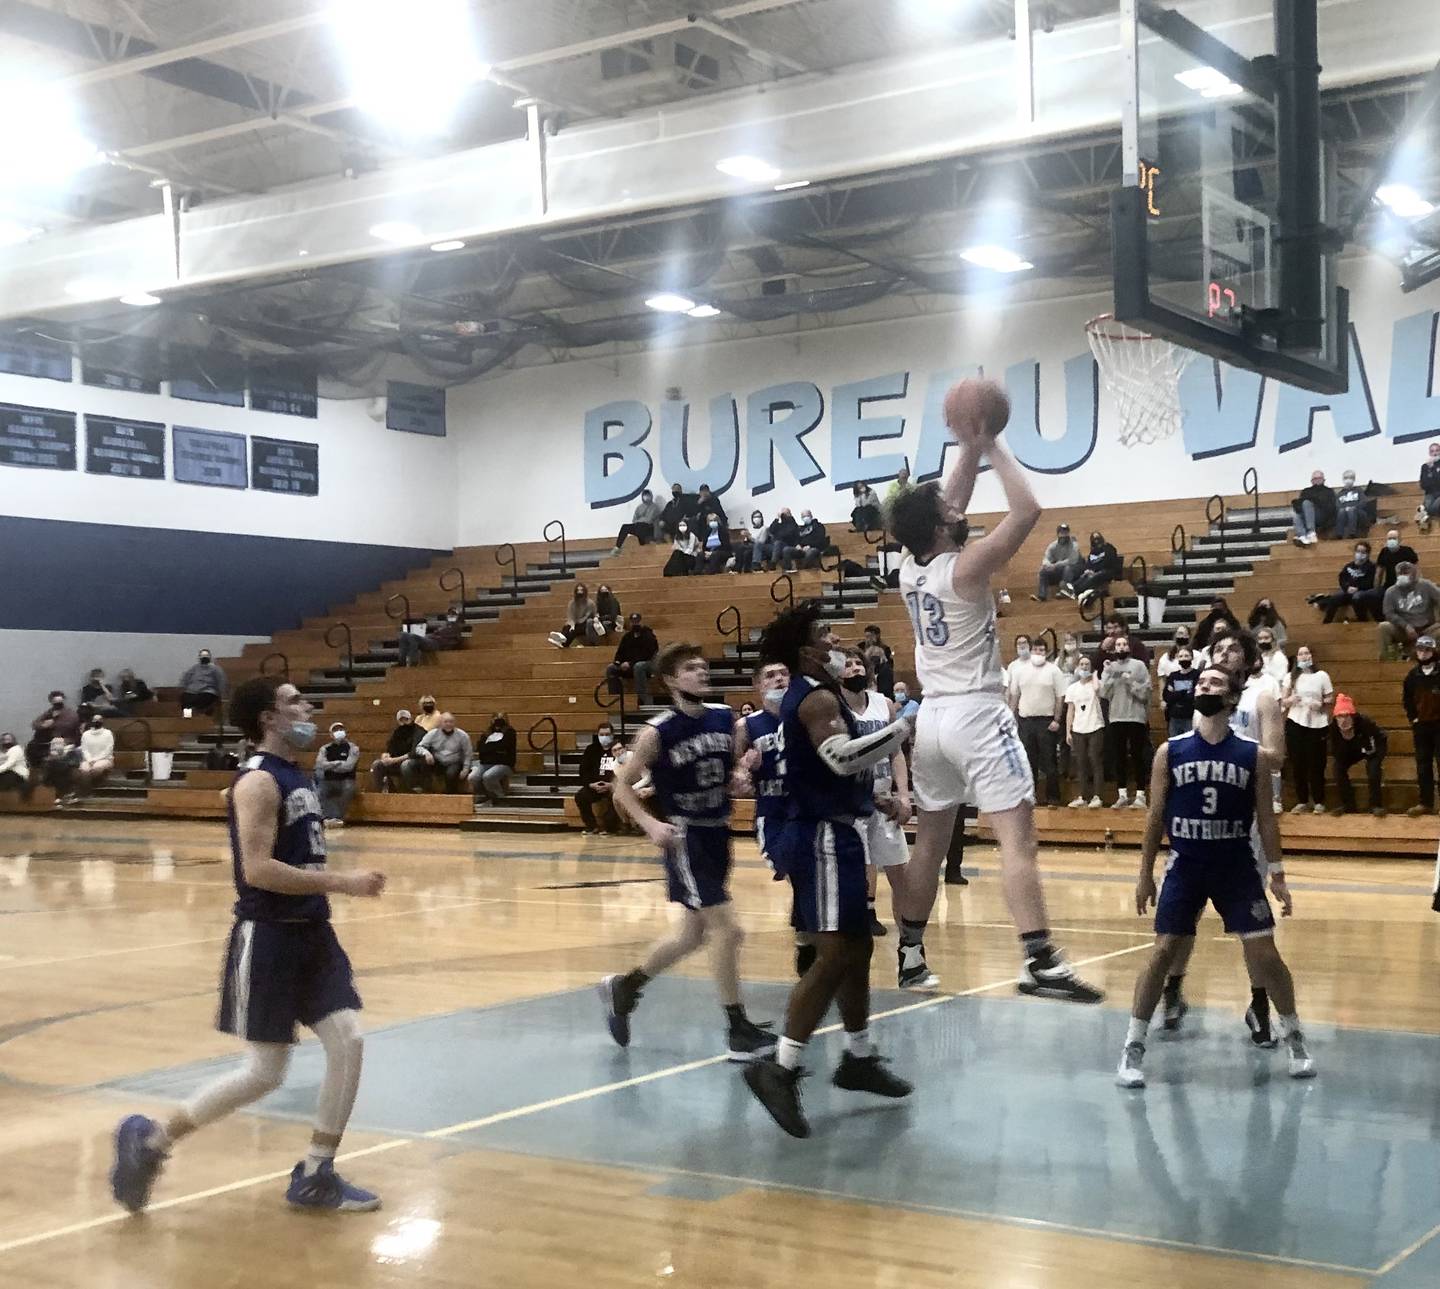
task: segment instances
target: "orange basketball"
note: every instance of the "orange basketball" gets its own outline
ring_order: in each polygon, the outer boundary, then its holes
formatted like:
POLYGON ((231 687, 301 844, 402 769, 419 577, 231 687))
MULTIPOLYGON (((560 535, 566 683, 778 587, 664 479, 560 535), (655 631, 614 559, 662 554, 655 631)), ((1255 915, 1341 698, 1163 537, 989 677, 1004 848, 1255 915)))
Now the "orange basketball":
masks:
POLYGON ((947 391, 943 405, 945 422, 952 431, 958 431, 977 423, 989 437, 996 438, 1007 425, 1010 413, 1010 403, 1006 392, 998 382, 977 378, 970 378, 958 382, 947 391))

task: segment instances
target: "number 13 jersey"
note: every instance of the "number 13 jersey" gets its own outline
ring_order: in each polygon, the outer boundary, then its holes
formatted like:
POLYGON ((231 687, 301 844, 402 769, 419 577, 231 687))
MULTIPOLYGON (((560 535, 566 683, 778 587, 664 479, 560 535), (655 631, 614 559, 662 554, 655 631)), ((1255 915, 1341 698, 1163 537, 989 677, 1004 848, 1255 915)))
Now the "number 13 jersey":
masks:
POLYGON ((900 565, 899 584, 916 640, 915 664, 925 699, 967 694, 1004 692, 993 595, 986 583, 977 584, 972 595, 963 597, 954 590, 953 569, 959 552, 945 552, 923 562, 907 552, 900 565))

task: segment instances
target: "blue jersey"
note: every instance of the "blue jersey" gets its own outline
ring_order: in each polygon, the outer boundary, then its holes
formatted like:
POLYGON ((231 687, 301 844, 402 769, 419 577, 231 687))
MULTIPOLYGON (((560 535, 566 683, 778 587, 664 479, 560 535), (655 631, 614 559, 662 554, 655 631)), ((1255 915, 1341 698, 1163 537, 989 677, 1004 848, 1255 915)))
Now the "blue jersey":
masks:
MULTIPOLYGON (((326 845, 319 803, 313 787, 313 778, 292 762, 265 752, 245 761, 236 777, 235 784, 247 773, 264 772, 275 778, 280 794, 278 817, 271 853, 277 861, 299 869, 320 870, 326 866, 326 845)), ((232 791, 227 809, 237 901, 233 909, 238 919, 267 922, 322 921, 330 917, 329 899, 325 894, 289 895, 256 888, 245 882, 235 811, 232 791)))
MULTIPOLYGON (((784 764, 783 776, 787 803, 787 818, 803 820, 841 820, 873 813, 872 775, 868 768, 856 775, 844 776, 836 774, 818 755, 798 713, 804 699, 823 686, 809 677, 793 677, 781 705, 780 749, 784 764)), ((858 735, 858 722, 841 696, 835 697, 848 734, 852 739, 858 735)))
POLYGON ((757 818, 782 818, 785 811, 785 788, 783 777, 784 769, 779 746, 780 719, 767 710, 762 709, 744 718, 745 729, 750 745, 760 752, 760 765, 752 775, 755 792, 755 811, 757 818))
POLYGON ((1255 860, 1250 841, 1257 787, 1255 776, 1259 745, 1230 731, 1218 745, 1207 742, 1197 730, 1168 740, 1168 780, 1165 811, 1171 846, 1177 857, 1210 863, 1236 863, 1253 868, 1255 860))
POLYGON ((717 825, 727 823, 731 812, 730 778, 734 762, 734 716, 727 704, 705 704, 700 716, 691 716, 674 707, 649 721, 660 739, 660 749, 651 771, 657 799, 664 816, 671 821, 717 825))

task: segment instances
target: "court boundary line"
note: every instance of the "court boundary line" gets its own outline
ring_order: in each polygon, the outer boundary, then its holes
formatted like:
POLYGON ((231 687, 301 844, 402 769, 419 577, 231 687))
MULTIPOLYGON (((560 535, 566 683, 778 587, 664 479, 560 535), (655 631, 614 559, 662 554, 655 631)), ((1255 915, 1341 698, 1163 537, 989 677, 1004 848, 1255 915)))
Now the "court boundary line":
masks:
POLYGON ((1377 1278, 1387 1275, 1396 1269, 1411 1257, 1420 1251, 1440 1234, 1440 1222, 1430 1229, 1430 1230, 1389 1259, 1373 1273, 1377 1278))

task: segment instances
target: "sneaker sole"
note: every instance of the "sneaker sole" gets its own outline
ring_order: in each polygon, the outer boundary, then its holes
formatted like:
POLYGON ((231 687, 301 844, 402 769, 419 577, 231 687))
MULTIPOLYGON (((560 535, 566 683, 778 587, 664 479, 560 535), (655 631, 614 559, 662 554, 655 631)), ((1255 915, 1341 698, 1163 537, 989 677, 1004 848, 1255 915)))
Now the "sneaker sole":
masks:
POLYGON ((1067 1001, 1089 1005, 1097 1004, 1103 1001, 1104 993, 1098 993, 1094 996, 1084 995, 1068 990, 1026 981, 1016 983, 1017 991, 1028 996, 1061 1001, 1067 1001))
POLYGON ((776 1052, 779 1043, 773 1043, 768 1046, 751 1051, 732 1049, 727 1050, 726 1059, 731 1062, 745 1064, 754 1063, 768 1058, 776 1052))
POLYGON ((1128 1090, 1138 1090, 1142 1089, 1147 1085, 1143 1076, 1136 1080, 1131 1080, 1119 1074, 1115 1076, 1115 1085, 1128 1090))
POLYGON ((1288 1072, 1291 1079, 1301 1080, 1316 1078, 1318 1072, 1312 1064, 1308 1068, 1299 1071, 1292 1069, 1288 1072))
POLYGON ((915 978, 909 981, 902 979, 898 981, 898 988, 911 991, 932 991, 938 989, 942 979, 933 973, 929 973, 924 977, 915 978))
POLYGON ((758 1068, 758 1064, 750 1064, 742 1074, 747 1086, 757 1101, 780 1129, 792 1137, 804 1139, 810 1137, 810 1128, 808 1122, 803 1121, 798 1125, 788 1125, 778 1117, 756 1088, 751 1077, 752 1071, 758 1068))
POLYGON ((615 977, 605 977, 596 987, 604 1008, 607 1028, 613 1041, 622 1048, 627 1048, 629 1041, 628 1023, 615 1012, 613 1002, 610 983, 615 977), (624 1024, 624 1033, 617 1033, 617 1026, 624 1024))

